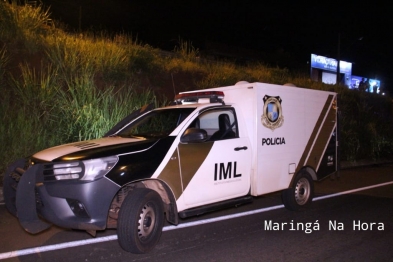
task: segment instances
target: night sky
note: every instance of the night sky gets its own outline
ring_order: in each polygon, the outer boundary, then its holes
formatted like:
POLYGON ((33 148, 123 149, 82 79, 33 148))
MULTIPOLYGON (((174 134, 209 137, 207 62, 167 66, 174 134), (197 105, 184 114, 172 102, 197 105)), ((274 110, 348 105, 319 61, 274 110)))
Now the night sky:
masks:
POLYGON ((306 69, 312 53, 337 59, 339 45, 341 60, 353 63, 352 74, 381 80, 385 84, 393 83, 390 76, 393 71, 392 61, 393 57, 391 49, 393 45, 393 16, 390 11, 389 4, 378 5, 374 2, 365 3, 358 1, 348 4, 325 1, 308 2, 308 5, 296 3, 292 1, 264 1, 260 0, 226 1, 200 0, 196 1, 120 0, 41 0, 46 5, 51 5, 52 18, 59 19, 69 26, 70 30, 81 29, 104 29, 108 31, 129 33, 145 44, 172 51, 179 38, 192 42, 195 47, 203 51, 213 43, 252 50, 266 54, 288 54, 288 63, 281 61, 265 61, 281 67, 297 65, 306 69))

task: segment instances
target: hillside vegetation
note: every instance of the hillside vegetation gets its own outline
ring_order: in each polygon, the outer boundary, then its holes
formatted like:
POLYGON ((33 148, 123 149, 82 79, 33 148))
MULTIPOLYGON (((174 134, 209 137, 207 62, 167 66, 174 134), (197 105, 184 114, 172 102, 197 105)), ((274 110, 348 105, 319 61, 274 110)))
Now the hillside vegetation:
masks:
POLYGON ((64 143, 100 137, 118 121, 135 109, 153 100, 158 106, 168 103, 175 93, 182 91, 232 85, 239 81, 262 82, 277 84, 292 83, 299 87, 323 90, 334 90, 340 94, 341 140, 341 159, 353 161, 364 158, 378 158, 391 155, 393 142, 392 125, 392 102, 390 98, 370 94, 351 91, 345 87, 328 85, 311 81, 308 76, 303 76, 283 68, 270 68, 262 62, 245 65, 238 65, 230 61, 206 59, 200 56, 199 50, 190 43, 181 39, 173 52, 165 52, 139 42, 127 34, 113 35, 106 32, 93 32, 69 33, 51 19, 49 11, 41 6, 34 6, 0 1, 0 115, 1 119, 0 132, 0 141, 2 148, 0 155, 0 174, 5 170, 6 165, 18 158, 28 156, 41 149, 64 143))

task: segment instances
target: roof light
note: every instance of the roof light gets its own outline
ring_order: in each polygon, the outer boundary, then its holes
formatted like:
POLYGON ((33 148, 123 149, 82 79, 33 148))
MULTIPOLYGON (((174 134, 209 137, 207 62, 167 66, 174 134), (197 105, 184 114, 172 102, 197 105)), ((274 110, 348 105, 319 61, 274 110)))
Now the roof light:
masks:
POLYGON ((212 103, 217 102, 222 102, 224 98, 224 92, 220 91, 198 91, 200 92, 181 93, 175 96, 175 101, 176 103, 180 102, 185 103, 199 103, 208 102, 212 103))

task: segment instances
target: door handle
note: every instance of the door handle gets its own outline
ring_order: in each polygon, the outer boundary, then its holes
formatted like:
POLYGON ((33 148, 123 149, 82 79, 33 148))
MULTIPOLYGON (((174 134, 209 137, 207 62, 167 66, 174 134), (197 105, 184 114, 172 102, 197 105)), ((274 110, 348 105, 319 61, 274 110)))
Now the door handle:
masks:
POLYGON ((234 148, 235 151, 246 150, 248 149, 247 146, 242 146, 244 147, 238 147, 234 148))

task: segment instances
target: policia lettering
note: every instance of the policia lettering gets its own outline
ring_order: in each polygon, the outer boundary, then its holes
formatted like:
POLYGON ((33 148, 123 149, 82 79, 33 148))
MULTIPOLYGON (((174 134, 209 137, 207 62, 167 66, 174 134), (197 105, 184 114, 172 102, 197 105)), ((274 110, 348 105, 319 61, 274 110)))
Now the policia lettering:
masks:
POLYGON ((267 145, 278 145, 285 144, 285 138, 283 137, 278 137, 274 138, 262 138, 262 146, 267 145))
POLYGON ((241 177, 243 175, 241 174, 237 174, 236 171, 237 164, 236 161, 234 162, 228 162, 227 166, 225 168, 225 163, 215 163, 214 180, 214 181, 221 180, 231 179, 232 177, 232 163, 233 165, 233 178, 241 177), (218 164, 219 166, 219 175, 218 172, 218 164))

